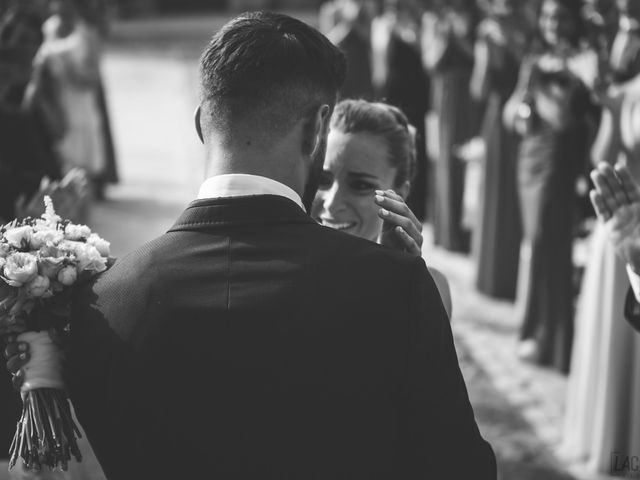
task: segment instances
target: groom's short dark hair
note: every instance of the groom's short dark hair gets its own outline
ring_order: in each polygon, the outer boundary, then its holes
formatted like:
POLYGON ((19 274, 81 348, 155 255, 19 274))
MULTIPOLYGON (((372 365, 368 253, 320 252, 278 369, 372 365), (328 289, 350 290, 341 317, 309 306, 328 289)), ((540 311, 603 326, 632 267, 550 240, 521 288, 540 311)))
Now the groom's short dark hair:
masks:
POLYGON ((326 104, 333 108, 338 92, 345 78, 346 62, 344 55, 319 32, 303 22, 285 15, 266 12, 253 12, 240 15, 225 25, 212 39, 202 55, 200 64, 201 99, 209 118, 202 121, 211 122, 218 130, 227 130, 235 120, 248 120, 273 133, 284 133, 313 107, 326 104))

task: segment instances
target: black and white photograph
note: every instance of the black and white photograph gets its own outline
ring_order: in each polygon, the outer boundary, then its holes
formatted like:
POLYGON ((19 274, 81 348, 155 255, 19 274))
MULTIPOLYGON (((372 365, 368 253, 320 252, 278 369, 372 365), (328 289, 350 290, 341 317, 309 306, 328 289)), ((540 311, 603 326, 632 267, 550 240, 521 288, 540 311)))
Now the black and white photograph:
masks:
POLYGON ((344 480, 609 480, 640 477, 640 0, 0 0, 0 480, 344 480))

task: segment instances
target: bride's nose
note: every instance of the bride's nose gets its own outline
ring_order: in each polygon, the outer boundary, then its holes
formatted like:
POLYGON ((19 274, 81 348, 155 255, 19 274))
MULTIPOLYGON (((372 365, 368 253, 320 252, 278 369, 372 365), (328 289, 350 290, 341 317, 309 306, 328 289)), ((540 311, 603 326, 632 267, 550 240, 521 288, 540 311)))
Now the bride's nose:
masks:
POLYGON ((345 200, 344 189, 340 186, 338 182, 334 182, 329 189, 322 191, 322 201, 323 209, 330 214, 340 212, 345 206, 345 200))

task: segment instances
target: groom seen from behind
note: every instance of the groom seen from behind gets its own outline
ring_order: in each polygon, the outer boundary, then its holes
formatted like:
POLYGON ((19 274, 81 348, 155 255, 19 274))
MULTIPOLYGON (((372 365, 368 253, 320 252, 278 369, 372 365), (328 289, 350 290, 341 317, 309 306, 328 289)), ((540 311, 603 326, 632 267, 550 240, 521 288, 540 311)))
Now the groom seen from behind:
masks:
POLYGON ((249 12, 231 21, 212 39, 201 59, 201 103, 196 124, 207 153, 207 176, 197 199, 191 203, 169 232, 127 256, 78 295, 74 308, 68 360, 72 398, 80 421, 109 479, 171 478, 420 479, 496 478, 495 454, 479 433, 458 364, 449 323, 437 289, 422 260, 317 224, 305 213, 313 198, 322 168, 329 119, 346 70, 343 55, 314 29, 285 15, 249 12))

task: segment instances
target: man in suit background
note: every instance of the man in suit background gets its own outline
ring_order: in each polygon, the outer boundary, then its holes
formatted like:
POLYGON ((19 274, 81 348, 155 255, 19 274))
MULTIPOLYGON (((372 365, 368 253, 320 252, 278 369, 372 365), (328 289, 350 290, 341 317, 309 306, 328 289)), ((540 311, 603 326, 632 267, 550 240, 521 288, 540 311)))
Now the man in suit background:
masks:
POLYGON ((323 163, 329 119, 346 70, 342 54, 314 29, 283 14, 251 13, 235 18, 216 34, 201 58, 201 104, 195 122, 207 153, 207 177, 197 197, 167 233, 125 257, 75 297, 68 359, 70 391, 79 419, 108 478, 271 478, 496 479, 495 455, 479 433, 457 360, 450 325, 437 290, 423 260, 317 225, 305 212, 314 197, 323 163))
POLYGON ((640 331, 640 186, 635 182, 626 166, 621 164, 615 166, 615 169, 608 164, 600 163, 598 168, 592 171, 591 176, 596 188, 591 191, 591 199, 599 218, 606 223, 610 231, 610 239, 618 256, 627 264, 627 270, 631 286, 626 297, 625 308, 625 315, 627 319, 636 330, 640 331))

